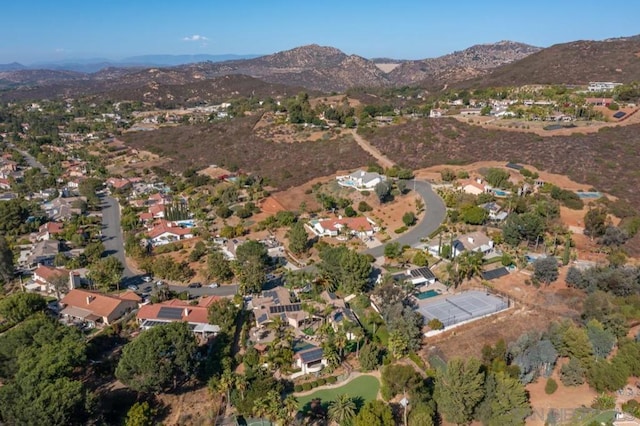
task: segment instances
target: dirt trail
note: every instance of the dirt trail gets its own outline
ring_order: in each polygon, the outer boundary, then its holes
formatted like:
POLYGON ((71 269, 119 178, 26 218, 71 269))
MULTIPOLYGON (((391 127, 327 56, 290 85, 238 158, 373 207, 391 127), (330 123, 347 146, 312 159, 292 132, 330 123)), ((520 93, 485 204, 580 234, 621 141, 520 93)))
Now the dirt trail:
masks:
POLYGON ((395 163, 383 154, 376 148, 358 134, 356 130, 351 130, 351 134, 358 145, 364 150, 376 158, 380 166, 384 168, 389 168, 394 167, 395 163))

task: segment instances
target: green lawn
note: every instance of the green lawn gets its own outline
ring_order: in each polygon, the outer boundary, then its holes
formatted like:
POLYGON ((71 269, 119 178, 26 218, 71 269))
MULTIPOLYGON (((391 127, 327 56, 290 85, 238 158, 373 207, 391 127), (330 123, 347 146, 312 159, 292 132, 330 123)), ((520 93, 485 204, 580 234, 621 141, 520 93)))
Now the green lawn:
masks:
POLYGON ((299 407, 302 408, 313 399, 320 398, 324 404, 325 404, 333 400, 340 394, 346 394, 353 398, 358 397, 362 399, 362 403, 376 399, 380 385, 379 381, 376 377, 370 376, 359 376, 345 385, 340 387, 328 389, 322 389, 302 397, 298 397, 299 407))

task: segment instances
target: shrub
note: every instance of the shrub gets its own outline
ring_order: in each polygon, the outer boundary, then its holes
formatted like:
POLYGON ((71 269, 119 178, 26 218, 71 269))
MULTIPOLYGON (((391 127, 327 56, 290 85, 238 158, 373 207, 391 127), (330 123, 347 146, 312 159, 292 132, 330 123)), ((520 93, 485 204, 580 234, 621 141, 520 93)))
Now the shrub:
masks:
POLYGON ((444 325, 439 319, 435 318, 433 318, 428 322, 428 326, 433 330, 440 330, 444 329, 444 325))
POLYGON ((552 378, 548 378, 545 387, 545 393, 548 395, 554 394, 558 387, 558 386, 557 382, 552 378))
POLYGON ((337 377, 335 376, 330 376, 326 378, 326 383, 329 384, 333 384, 337 382, 337 377))
POLYGON ((311 383, 304 383, 302 386, 302 390, 304 391, 308 391, 312 389, 311 383))
POLYGON ((311 387, 312 388, 316 388, 318 386, 318 382, 317 381, 313 381, 310 383, 311 387))
POLYGON ((403 226, 394 230, 394 233, 399 234, 406 232, 408 228, 405 226, 403 226))
POLYGON ((322 386, 326 384, 326 379, 324 378, 320 378, 317 380, 318 386, 322 386))
POLYGON ((294 387, 294 392, 301 392, 303 390, 303 386, 302 385, 296 384, 294 387))
POLYGON ((369 204, 364 201, 360 201, 360 202, 358 205, 358 211, 363 212, 371 211, 372 209, 372 208, 369 204))

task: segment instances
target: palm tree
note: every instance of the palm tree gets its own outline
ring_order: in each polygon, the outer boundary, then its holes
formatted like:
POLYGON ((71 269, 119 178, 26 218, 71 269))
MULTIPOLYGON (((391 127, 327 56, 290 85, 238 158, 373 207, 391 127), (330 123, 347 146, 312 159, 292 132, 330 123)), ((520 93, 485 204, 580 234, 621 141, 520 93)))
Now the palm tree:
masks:
POLYGON ((240 393, 242 401, 243 399, 244 401, 244 393, 246 390, 248 386, 248 381, 245 375, 239 374, 235 376, 235 386, 238 390, 240 393))
POLYGON ((219 390, 225 393, 226 399, 226 405, 230 407, 230 390, 234 388, 235 380, 236 377, 230 369, 225 369, 218 382, 218 386, 219 390))
POLYGON ((331 345, 327 345, 323 348, 324 350, 324 356, 329 366, 335 367, 339 365, 341 361, 341 358, 335 346, 331 345))
POLYGON ((334 341, 335 346, 339 351, 341 360, 342 359, 344 358, 344 350, 346 346, 347 342, 347 338, 346 334, 342 328, 335 336, 334 341))
POLYGON ((345 394, 337 395, 337 398, 329 404, 328 412, 329 418, 335 422, 340 425, 347 423, 355 417, 356 405, 352 398, 345 394))
POLYGON ((298 402, 295 396, 292 395, 288 395, 284 400, 282 404, 289 417, 293 418, 296 414, 298 411, 298 402))

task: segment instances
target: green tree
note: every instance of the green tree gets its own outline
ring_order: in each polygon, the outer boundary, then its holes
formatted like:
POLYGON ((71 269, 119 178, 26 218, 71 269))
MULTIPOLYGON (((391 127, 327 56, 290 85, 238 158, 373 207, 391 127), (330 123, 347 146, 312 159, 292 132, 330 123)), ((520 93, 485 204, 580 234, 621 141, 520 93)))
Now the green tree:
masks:
POLYGON ((295 222, 291 227, 287 233, 287 237, 289 240, 289 250, 295 254, 299 255, 304 253, 308 251, 309 246, 309 242, 308 235, 305 229, 303 224, 300 222, 295 222))
POLYGON ((124 268, 121 262, 114 256, 109 256, 89 265, 89 271, 88 276, 93 282, 107 291, 111 290, 113 287, 117 287, 119 291, 119 286, 124 268))
POLYGON ((414 213, 412 212, 407 212, 402 216, 402 220, 405 226, 409 227, 414 225, 415 224, 417 219, 414 213))
POLYGON ((558 387, 558 386, 557 382, 552 378, 548 378, 545 385, 545 393, 548 395, 554 394, 558 387))
POLYGON ((488 168, 485 178, 488 183, 492 186, 498 188, 504 188, 507 186, 508 182, 510 176, 508 172, 502 169, 496 168, 488 168))
POLYGON ((265 281, 266 268, 268 261, 268 256, 266 247, 260 242, 253 240, 249 240, 239 246, 236 250, 235 274, 240 282, 241 291, 245 294, 250 293, 256 293, 260 291, 265 281))
POLYGON ((556 281, 559 275, 558 268, 558 262, 556 258, 551 256, 546 257, 537 258, 533 265, 534 269, 534 278, 548 285, 552 282, 556 281))
POLYGON ((154 424, 153 418, 155 414, 148 402, 144 401, 145 402, 137 402, 129 409, 127 413, 127 417, 125 421, 125 426, 153 426, 154 424))
POLYGON ((466 424, 472 420, 474 410, 483 398, 485 393, 484 386, 485 377, 481 369, 481 363, 477 360, 472 358, 466 361, 456 358, 449 361, 446 370, 437 373, 434 397, 438 405, 439 411, 442 413, 446 420, 458 424, 466 424))
POLYGON ((208 255, 207 262, 207 274, 209 278, 222 282, 226 282, 230 281, 233 276, 233 271, 231 267, 231 263, 225 258, 223 253, 219 251, 213 251, 208 255))
POLYGON ((560 379, 562 383, 566 386, 576 386, 580 385, 584 383, 585 369, 581 365, 580 361, 572 357, 569 362, 565 364, 561 367, 560 374, 560 379))
POLYGON ((158 392, 169 389, 175 389, 177 385, 193 376, 198 365, 197 358, 197 340, 185 322, 174 322, 164 325, 156 326, 144 332, 136 339, 127 344, 124 348, 119 362, 115 372, 116 378, 134 390, 144 392, 158 392))
POLYGON ((236 319, 240 309, 229 299, 219 299, 210 305, 208 309, 208 319, 210 324, 218 325, 222 331, 230 335, 235 325, 236 319))
POLYGON ((589 236, 593 239, 604 235, 606 228, 607 213, 606 209, 602 208, 592 208, 584 215, 585 234, 589 236))
POLYGON ((348 424, 356 415, 356 405, 353 399, 345 394, 341 394, 336 397, 336 399, 330 402, 328 410, 329 418, 340 425, 348 424))
POLYGON ((428 260, 426 255, 425 254, 422 250, 418 250, 415 254, 412 259, 412 263, 417 266, 422 267, 428 266, 428 260))
POLYGON ((408 426, 434 426, 435 424, 433 419, 434 417, 434 410, 429 406, 425 404, 417 404, 411 408, 408 418, 408 426))
POLYGON ((0 317, 12 323, 18 323, 23 321, 38 312, 41 312, 45 310, 47 305, 45 299, 38 294, 32 293, 15 293, 0 300, 0 317))
POLYGON ((382 401, 377 400, 373 400, 364 405, 358 414, 354 419, 353 426, 395 426, 395 423, 391 409, 387 404, 382 401))
POLYGON ((384 256, 387 258, 391 259, 395 259, 401 256, 402 252, 402 248, 400 244, 397 242, 390 242, 392 243, 387 243, 384 248, 384 256))
POLYGON ((587 323, 587 334, 592 346, 594 356, 598 359, 606 358, 610 353, 615 345, 616 339, 612 333, 604 329, 603 325, 594 318, 587 323))
POLYGON ((383 203, 387 201, 389 197, 391 189, 391 186, 385 181, 381 181, 374 187, 374 191, 378 197, 379 201, 383 203))
POLYGON ((88 262, 91 263, 98 262, 105 250, 104 244, 100 241, 88 243, 83 252, 88 262))
POLYGON ((465 223, 473 225, 482 225, 486 220, 488 216, 488 212, 484 208, 477 206, 470 206, 461 209, 462 219, 465 223))
POLYGON ((380 348, 373 343, 369 342, 370 343, 365 344, 360 351, 359 357, 359 361, 361 368, 365 371, 369 371, 377 369, 381 362, 381 358, 382 352, 380 348))
POLYGON ((516 425, 524 425, 526 419, 532 412, 524 385, 517 379, 510 376, 503 372, 491 373, 487 378, 486 387, 486 396, 478 410, 479 417, 483 420, 483 423, 489 426, 516 425))
POLYGON ((4 235, 0 234, 0 283, 5 283, 9 282, 13 279, 14 275, 14 260, 13 253, 9 247, 5 238, 4 235))

